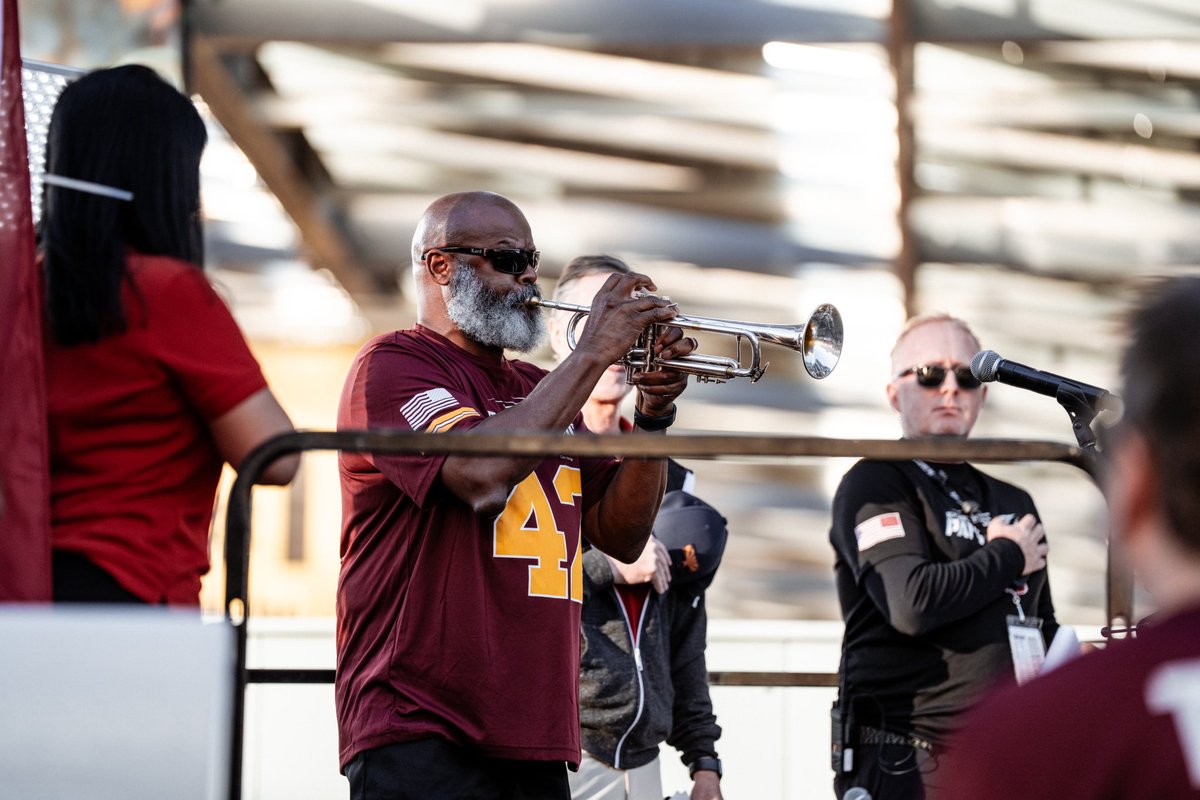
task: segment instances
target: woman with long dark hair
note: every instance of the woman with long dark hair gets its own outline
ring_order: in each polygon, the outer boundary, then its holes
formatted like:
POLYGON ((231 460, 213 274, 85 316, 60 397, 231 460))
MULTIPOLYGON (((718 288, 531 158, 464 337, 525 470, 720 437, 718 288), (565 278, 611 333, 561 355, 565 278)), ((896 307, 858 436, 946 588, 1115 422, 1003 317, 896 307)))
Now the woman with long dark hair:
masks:
MULTIPOLYGON (((224 462, 237 468, 245 456, 267 438, 294 428, 270 390, 227 306, 214 292, 203 273, 199 162, 208 134, 192 102, 147 67, 132 65, 90 72, 64 88, 51 118, 39 239, 46 294, 46 360, 50 430, 54 600, 61 602, 136 602, 197 606, 201 577, 208 569, 208 534, 215 492, 224 462)), ((262 477, 264 483, 290 482, 299 463, 296 457, 275 462, 262 477)))

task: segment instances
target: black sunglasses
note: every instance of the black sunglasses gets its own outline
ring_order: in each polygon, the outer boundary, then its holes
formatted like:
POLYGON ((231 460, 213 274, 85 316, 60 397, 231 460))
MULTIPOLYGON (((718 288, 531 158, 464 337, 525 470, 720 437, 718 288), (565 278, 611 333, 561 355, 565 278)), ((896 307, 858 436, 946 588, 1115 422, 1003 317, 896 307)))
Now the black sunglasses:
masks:
POLYGON ((512 275, 522 275, 528 267, 532 267, 536 272, 540 258, 539 250, 507 249, 496 249, 456 246, 430 247, 422 256, 422 261, 433 250, 439 250, 444 252, 466 254, 480 256, 489 259, 493 267, 498 271, 512 275))
POLYGON ((981 387, 981 381, 975 377, 968 366, 960 365, 949 368, 939 365, 919 364, 904 370, 896 378, 901 378, 911 374, 915 374, 917 383, 921 386, 927 388, 939 388, 943 383, 948 371, 952 371, 960 389, 971 390, 981 387))

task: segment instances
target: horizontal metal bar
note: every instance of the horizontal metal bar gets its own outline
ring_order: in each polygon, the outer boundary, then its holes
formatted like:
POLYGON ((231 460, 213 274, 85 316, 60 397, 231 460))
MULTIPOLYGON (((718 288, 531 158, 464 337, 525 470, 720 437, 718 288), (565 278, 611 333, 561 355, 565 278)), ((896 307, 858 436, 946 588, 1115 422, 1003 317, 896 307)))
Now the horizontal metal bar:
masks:
POLYGON ((709 673, 709 684, 722 686, 765 687, 838 687, 838 673, 786 672, 735 672, 715 671, 709 673))
POLYGON ((432 434, 398 430, 350 431, 300 431, 272 438, 251 454, 266 464, 283 455, 308 450, 338 450, 350 452, 471 454, 476 455, 543 455, 722 458, 837 457, 861 457, 902 460, 916 457, 979 461, 1062 461, 1080 466, 1089 472, 1094 455, 1074 445, 1034 440, 973 439, 949 440, 879 440, 770 435, 692 434, 661 437, 610 435, 569 436, 539 431, 504 434, 469 431, 432 434))
MULTIPOLYGON (((709 685, 755 687, 836 687, 838 683, 838 673, 764 672, 747 672, 715 671, 709 673, 709 685)), ((262 684, 330 684, 334 682, 335 669, 274 669, 256 668, 247 670, 247 682, 262 684)))
POLYGON ((286 669, 252 668, 246 670, 247 683, 304 684, 333 684, 335 675, 335 669, 306 669, 292 668, 286 669))

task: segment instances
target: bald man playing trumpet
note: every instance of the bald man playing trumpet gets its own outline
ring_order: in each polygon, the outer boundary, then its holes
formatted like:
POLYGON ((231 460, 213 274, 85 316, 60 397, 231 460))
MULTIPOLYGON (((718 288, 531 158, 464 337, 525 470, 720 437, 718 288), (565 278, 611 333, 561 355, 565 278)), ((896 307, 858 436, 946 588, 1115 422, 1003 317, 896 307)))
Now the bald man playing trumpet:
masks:
MULTIPOLYGON (((637 559, 646 544, 666 483, 666 460, 526 456, 382 455, 343 453, 338 457, 343 497, 342 563, 337 602, 337 704, 341 764, 355 798, 570 798, 566 767, 580 761, 578 694, 583 539, 626 563, 637 559)), ((412 251, 418 310, 415 328, 377 336, 360 350, 347 377, 339 409, 339 429, 390 428, 426 432, 477 430, 495 434, 541 431, 570 433, 585 429, 580 411, 605 370, 624 355, 646 327, 677 315, 669 301, 643 293, 657 288, 645 274, 612 275, 594 299, 590 320, 574 351, 552 372, 505 356, 505 350, 530 351, 544 336, 543 312, 528 301, 538 296, 538 255, 528 221, 514 203, 494 193, 468 192, 443 196, 428 207, 417 226, 412 251)), ((634 433, 661 436, 674 419, 675 403, 688 377, 669 369, 638 374, 634 433)), ((686 356, 694 347, 678 328, 666 327, 654 345, 663 359, 686 356)))

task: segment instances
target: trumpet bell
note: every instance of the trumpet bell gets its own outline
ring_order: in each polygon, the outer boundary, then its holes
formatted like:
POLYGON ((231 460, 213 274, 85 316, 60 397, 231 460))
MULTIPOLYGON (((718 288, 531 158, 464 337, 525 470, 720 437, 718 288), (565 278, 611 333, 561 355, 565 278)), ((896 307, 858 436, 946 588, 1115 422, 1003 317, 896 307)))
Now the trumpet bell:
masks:
POLYGON ((805 326, 802 353, 805 370, 813 379, 822 379, 830 375, 838 363, 842 352, 844 330, 841 316, 836 307, 830 304, 822 304, 815 309, 805 326))

